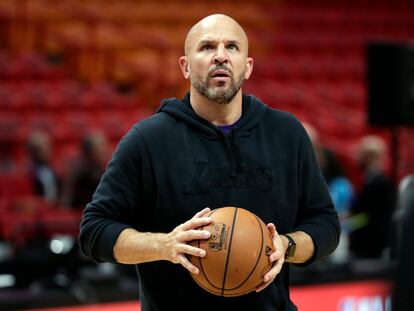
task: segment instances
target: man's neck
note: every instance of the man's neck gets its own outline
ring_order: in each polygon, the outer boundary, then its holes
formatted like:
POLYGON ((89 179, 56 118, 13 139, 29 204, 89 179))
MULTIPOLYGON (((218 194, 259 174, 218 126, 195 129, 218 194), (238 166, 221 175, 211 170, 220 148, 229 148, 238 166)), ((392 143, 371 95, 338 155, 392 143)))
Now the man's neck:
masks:
POLYGON ((190 99, 191 105, 196 114, 207 120, 213 124, 217 126, 228 125, 233 124, 241 118, 242 112, 242 91, 240 90, 232 100, 232 101, 227 104, 221 104, 213 102, 209 100, 200 94, 195 90, 192 89, 190 93, 190 99))

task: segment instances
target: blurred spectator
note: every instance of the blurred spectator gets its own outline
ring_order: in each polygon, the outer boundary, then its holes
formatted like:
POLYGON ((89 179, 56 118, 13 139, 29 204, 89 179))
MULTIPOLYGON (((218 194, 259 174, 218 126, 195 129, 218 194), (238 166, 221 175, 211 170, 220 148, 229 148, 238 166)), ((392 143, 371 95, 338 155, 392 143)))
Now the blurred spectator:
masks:
POLYGON ((406 177, 401 181, 399 189, 398 205, 398 209, 396 221, 396 226, 399 231, 397 235, 397 240, 398 262, 396 272, 395 284, 393 294, 393 311, 408 311, 413 309, 414 303, 414 297, 412 294, 412 282, 414 279, 414 270, 413 266, 414 258, 414 246, 412 242, 412 238, 414 235, 414 174, 406 177))
POLYGON ((330 259, 336 263, 342 263, 347 261, 349 256, 349 240, 347 222, 354 196, 354 192, 352 184, 345 175, 344 171, 339 161, 334 152, 325 147, 321 144, 318 132, 313 126, 307 123, 303 124, 312 142, 316 156, 322 172, 329 187, 330 193, 339 217, 342 231, 339 244, 336 250, 331 254, 330 259))
POLYGON ((50 202, 57 202, 59 193, 59 180, 54 170, 51 165, 52 146, 51 145, 50 136, 44 132, 40 131, 35 131, 29 138, 27 144, 28 151, 30 158, 30 162, 29 172, 34 184, 35 193, 43 197, 50 202))
POLYGON ((396 200, 396 191, 395 186, 384 172, 384 160, 386 153, 386 145, 382 138, 377 136, 367 136, 362 139, 358 149, 357 160, 357 164, 363 175, 363 185, 356 202, 352 209, 354 219, 359 219, 358 224, 356 221, 354 230, 351 235, 351 249, 354 255, 358 258, 376 258, 384 256, 384 251, 390 246, 392 217, 396 200))
POLYGON ((94 192, 104 171, 107 158, 107 142, 105 136, 100 133, 91 133, 84 137, 81 143, 81 154, 75 163, 73 169, 72 167, 64 184, 64 190, 62 198, 62 204, 67 207, 76 208, 82 208, 91 201, 94 192))
POLYGON ((393 217, 393 232, 395 236, 393 241, 395 245, 396 249, 400 249, 399 243, 401 242, 403 231, 404 226, 409 214, 414 211, 414 173, 413 175, 409 175, 403 178, 399 184, 397 205, 393 217))

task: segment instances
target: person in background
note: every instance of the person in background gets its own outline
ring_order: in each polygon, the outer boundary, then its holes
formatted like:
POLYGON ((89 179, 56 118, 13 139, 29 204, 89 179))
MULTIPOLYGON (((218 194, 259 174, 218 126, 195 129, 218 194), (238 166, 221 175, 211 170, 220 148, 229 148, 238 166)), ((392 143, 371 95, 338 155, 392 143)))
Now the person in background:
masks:
POLYGON ((344 263, 348 261, 349 257, 349 229, 348 223, 351 207, 354 201, 354 187, 347 177, 339 160, 333 151, 327 148, 321 143, 320 136, 315 127, 308 123, 304 123, 304 126, 312 142, 317 159, 328 186, 335 208, 338 213, 341 226, 341 234, 339 243, 337 248, 329 257, 332 263, 344 263))
POLYGON ((35 194, 41 196, 46 200, 52 203, 57 203, 59 196, 59 187, 60 181, 56 173, 51 164, 52 150, 51 138, 48 134, 42 131, 35 131, 30 136, 27 142, 27 148, 30 159, 29 170, 29 174, 34 186, 35 194))
POLYGON ((414 304, 414 296, 412 292, 414 276, 414 269, 413 265, 414 259, 414 245, 412 241, 414 234, 414 175, 409 175, 401 180, 399 188, 398 201, 398 211, 396 211, 395 224, 395 228, 397 231, 395 243, 395 246, 397 250, 397 265, 394 282, 395 281, 393 291, 393 303, 392 310, 397 311, 412 311, 414 304))
POLYGON ((370 135, 363 138, 359 144, 357 156, 357 164, 363 175, 363 184, 356 201, 352 208, 352 215, 364 220, 351 234, 351 251, 356 258, 375 258, 386 257, 385 250, 389 247, 391 242, 392 222, 392 216, 395 208, 396 200, 396 187, 384 172, 384 162, 387 150, 385 142, 380 136, 370 135))
POLYGON ((87 135, 82 139, 80 147, 80 156, 71 169, 64 183, 62 199, 62 205, 66 207, 75 208, 84 208, 87 203, 91 201, 94 192, 98 184, 105 169, 108 154, 106 137, 101 132, 95 132, 87 135))

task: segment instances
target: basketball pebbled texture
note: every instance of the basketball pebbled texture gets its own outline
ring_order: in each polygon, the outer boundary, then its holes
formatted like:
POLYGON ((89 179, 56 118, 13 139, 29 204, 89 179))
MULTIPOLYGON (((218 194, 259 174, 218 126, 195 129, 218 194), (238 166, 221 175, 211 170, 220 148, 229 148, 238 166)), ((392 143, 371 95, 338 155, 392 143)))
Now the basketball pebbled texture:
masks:
POLYGON ((199 286, 211 293, 220 296, 231 297, 243 295, 252 291, 263 282, 263 276, 270 270, 272 265, 269 261, 269 256, 273 251, 273 246, 270 232, 262 220, 254 214, 244 209, 235 207, 225 207, 213 210, 207 215, 213 219, 213 223, 200 229, 212 232, 209 240, 196 240, 191 242, 190 245, 206 250, 206 256, 202 258, 194 256, 189 256, 190 261, 201 271, 198 275, 191 273, 192 278, 196 281, 199 286))

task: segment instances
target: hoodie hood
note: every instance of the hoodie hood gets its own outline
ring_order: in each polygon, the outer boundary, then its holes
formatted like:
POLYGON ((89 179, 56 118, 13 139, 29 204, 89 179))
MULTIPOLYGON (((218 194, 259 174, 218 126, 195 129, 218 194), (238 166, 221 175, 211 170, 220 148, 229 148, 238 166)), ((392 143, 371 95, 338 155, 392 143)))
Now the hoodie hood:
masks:
MULTIPOLYGON (((195 113, 190 103, 190 93, 187 93, 183 99, 171 98, 166 99, 161 102, 161 106, 156 113, 166 113, 179 120, 188 124, 189 126, 198 131, 204 136, 213 140, 222 139, 223 135, 220 129, 216 126, 195 113)), ((233 130, 234 135, 240 137, 249 137, 251 131, 262 119, 268 110, 268 106, 263 103, 255 97, 250 95, 246 95, 242 94, 242 115, 233 130)))
POLYGON ((182 121, 208 139, 213 140, 218 140, 222 141, 226 152, 230 167, 230 177, 235 178, 238 170, 240 170, 244 163, 240 150, 236 143, 235 137, 249 137, 253 128, 257 126, 269 109, 266 105, 253 96, 243 94, 242 99, 242 115, 232 130, 231 135, 228 136, 223 133, 220 128, 199 116, 194 111, 190 103, 190 93, 187 93, 185 97, 181 100, 173 98, 163 100, 160 108, 156 113, 166 113, 177 119, 182 121))

